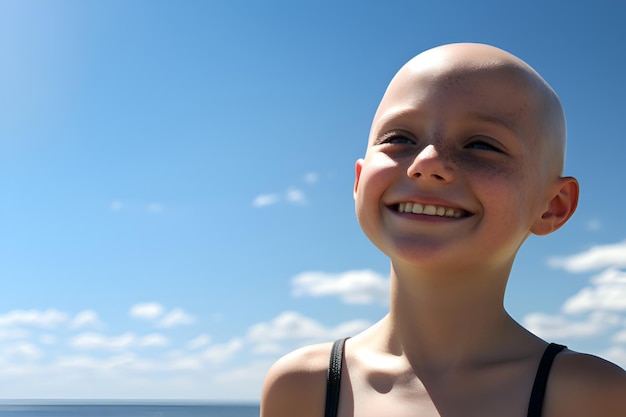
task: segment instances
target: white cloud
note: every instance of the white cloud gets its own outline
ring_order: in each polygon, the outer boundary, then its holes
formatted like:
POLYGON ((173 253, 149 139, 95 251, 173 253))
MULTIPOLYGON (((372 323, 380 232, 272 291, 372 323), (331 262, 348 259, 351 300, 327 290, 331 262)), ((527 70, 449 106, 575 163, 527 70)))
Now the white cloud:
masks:
POLYGON ((314 184, 318 182, 319 178, 318 174, 314 172, 310 172, 306 174, 305 173, 304 179, 305 183, 310 184, 314 184))
POLYGON ((235 383, 241 386, 255 386, 260 388, 267 373, 273 362, 269 361, 255 361, 245 366, 218 373, 215 378, 218 383, 235 383), (255 381, 257 384, 250 384, 250 381, 255 381))
POLYGON ((555 267, 564 269, 570 272, 585 272, 593 270, 608 268, 617 268, 626 267, 626 241, 620 243, 595 246, 584 252, 570 256, 562 257, 554 257, 549 259, 549 265, 555 267))
POLYGON ((552 316, 541 313, 533 313, 526 316, 523 321, 525 326, 532 332, 545 339, 586 338, 597 336, 619 325, 621 321, 620 316, 615 314, 603 312, 593 312, 586 317, 578 320, 561 315, 552 316))
POLYGON ((57 338, 55 335, 49 334, 44 334, 39 336, 39 343, 43 345, 49 345, 47 346, 53 345, 57 343, 57 338))
POLYGON ((316 297, 331 296, 337 296, 346 303, 355 304, 387 303, 389 299, 389 283, 388 279, 377 273, 369 270, 355 270, 336 274, 320 272, 303 272, 292 279, 292 295, 297 296, 303 296, 303 295, 316 297))
POLYGON ((137 339, 137 346, 144 347, 162 347, 167 346, 171 343, 168 338, 160 334, 153 333, 137 339))
POLYGON ((311 343, 317 341, 328 341, 355 334, 367 328, 371 323, 365 320, 355 320, 343 323, 333 328, 328 328, 323 326, 314 320, 292 311, 287 311, 282 313, 269 323, 259 323, 250 327, 247 338, 251 341, 264 345, 271 343, 275 343, 283 340, 288 341, 295 341, 311 343))
POLYGON ((253 347, 252 352, 258 355, 279 355, 285 352, 285 347, 279 343, 273 342, 263 342, 265 343, 260 343, 253 347))
POLYGON ((209 335, 205 334, 202 334, 197 337, 191 340, 187 343, 187 348, 191 350, 195 350, 205 346, 210 343, 211 339, 209 335))
POLYGON ((236 353, 242 349, 243 345, 243 340, 236 338, 224 344, 213 345, 206 348, 202 353, 202 359, 208 362, 215 364, 222 364, 227 361, 236 353))
POLYGON ((159 303, 153 302, 147 303, 140 303, 132 306, 129 313, 131 317, 136 319, 153 320, 159 317, 163 314, 164 309, 159 303))
POLYGON ((83 333, 70 339, 69 344, 72 348, 83 350, 94 350, 98 349, 107 350, 115 350, 120 351, 128 349, 132 345, 135 340, 135 335, 131 333, 127 333, 117 336, 108 337, 104 335, 96 333, 83 333))
POLYGON ((288 202, 296 204, 302 204, 306 202, 306 198, 304 194, 301 190, 294 188, 289 188, 286 192, 285 197, 288 202))
POLYGON ((614 346, 601 353, 601 357, 605 358, 626 369, 626 348, 619 346, 614 346))
POLYGON ((255 198, 252 203, 253 207, 263 207, 272 205, 278 202, 279 198, 277 194, 262 194, 255 197, 255 198))
POLYGON ((98 316, 97 313, 92 310, 85 310, 78 313, 68 324, 70 328, 75 329, 87 327, 101 328, 103 325, 98 316))
POLYGON ((21 342, 6 346, 0 351, 0 358, 4 361, 24 360, 29 361, 35 361, 39 359, 43 356, 43 353, 38 347, 31 343, 25 342, 21 342))
POLYGON ((94 350, 117 351, 123 351, 133 347, 160 347, 169 345, 169 340, 164 336, 157 334, 152 334, 142 337, 137 337, 133 332, 129 332, 116 336, 107 336, 96 333, 84 333, 76 336, 69 340, 69 345, 75 349, 82 350, 94 350))
POLYGON ((158 320, 157 327, 172 327, 180 325, 190 324, 195 322, 195 318, 187 313, 182 308, 176 308, 164 315, 164 309, 161 304, 154 302, 142 303, 132 306, 129 313, 132 318, 154 321, 158 320))
POLYGON ((153 202, 151 203, 149 203, 146 208, 148 212, 156 214, 160 213, 164 211, 164 207, 161 203, 153 202))
MULTIPOLYGON (((284 195, 277 193, 271 193, 261 194, 256 197, 255 198, 252 203, 253 207, 259 208, 274 205, 282 200, 288 203, 301 205, 306 203, 306 198, 305 194, 302 190, 295 187, 290 187, 285 191, 284 195)), ((315 182, 317 177, 312 174, 307 174, 306 180, 315 182)))
POLYGON ((610 268, 603 271, 596 276, 592 277, 591 282, 596 285, 613 284, 622 284, 626 285, 626 272, 614 268, 610 268))
POLYGON ((124 205, 122 201, 118 200, 114 200, 110 205, 110 209, 115 212, 121 211, 124 207, 124 205))
POLYGON ((153 214, 157 214, 161 213, 165 210, 165 206, 159 202, 140 201, 136 200, 132 201, 122 201, 118 199, 111 202, 109 206, 109 209, 114 212, 121 212, 122 210, 126 210, 137 213, 146 211, 153 214))
POLYGON ((68 356, 60 358, 59 360, 55 362, 54 366, 61 369, 79 369, 90 370, 109 371, 118 368, 128 367, 137 361, 137 357, 134 353, 126 352, 108 358, 102 359, 84 355, 76 356, 68 356))
POLYGON ((268 341, 318 338, 323 337, 329 331, 312 319, 303 316, 295 312, 287 311, 282 313, 269 323, 259 323, 252 326, 249 331, 248 338, 253 341, 267 342, 268 341))
POLYGON ((25 326, 29 326, 49 328, 55 327, 62 323, 66 322, 68 318, 67 314, 54 309, 49 309, 45 311, 33 310, 13 310, 3 315, 0 315, 0 327, 25 326))
POLYGON ((612 341, 616 343, 621 343, 626 344, 626 329, 623 329, 615 334, 612 338, 612 341))
POLYGON ((188 314, 182 309, 176 308, 167 314, 159 321, 158 326, 161 327, 172 327, 180 325, 192 324, 195 320, 194 317, 188 314))
POLYGON ((592 219, 588 221, 585 226, 588 231, 597 231, 601 229, 602 227, 602 222, 598 219, 592 219))
POLYGON ((169 371, 198 371, 204 368, 201 360, 197 357, 178 357, 169 360, 165 365, 165 369, 169 371))
POLYGON ((564 312, 573 314, 583 312, 600 310, 621 311, 626 312, 626 273, 615 269, 608 269, 591 279, 593 285, 582 289, 575 295, 566 301, 562 308, 564 312))
MULTIPOLYGON (((76 314, 66 315, 62 327, 38 329, 25 328, 24 323, 54 323, 54 315, 32 314, 4 314, 4 324, 22 324, 21 328, 0 326, 0 334, 6 337, 0 341, 0 384, 8 389, 4 394, 18 397, 25 394, 50 398, 62 398, 71 395, 77 398, 188 398, 225 400, 230 398, 258 400, 262 380, 270 365, 278 356, 293 348, 293 345, 332 339, 357 333, 370 323, 358 320, 348 321, 337 326, 326 327, 302 316, 289 318, 289 313, 273 321, 270 335, 253 342, 245 337, 235 337, 223 343, 212 343, 209 334, 195 333, 193 338, 168 339, 169 333, 134 334, 129 326, 114 332, 101 332, 87 327, 102 321, 93 310, 83 310, 76 314), (294 328, 300 329, 295 340, 287 331, 294 328), (317 340, 305 334, 308 325, 317 340), (70 331, 71 327, 80 331, 70 331)), ((149 324, 157 325, 168 316, 171 324, 186 322, 191 316, 180 309, 164 309, 159 303, 140 303, 131 308, 130 317, 149 319, 149 324)), ((127 318, 127 326, 135 322, 127 318)))
POLYGON ((0 341, 4 340, 19 339, 23 339, 29 337, 29 332, 25 330, 21 329, 14 328, 10 328, 8 329, 0 329, 0 341))

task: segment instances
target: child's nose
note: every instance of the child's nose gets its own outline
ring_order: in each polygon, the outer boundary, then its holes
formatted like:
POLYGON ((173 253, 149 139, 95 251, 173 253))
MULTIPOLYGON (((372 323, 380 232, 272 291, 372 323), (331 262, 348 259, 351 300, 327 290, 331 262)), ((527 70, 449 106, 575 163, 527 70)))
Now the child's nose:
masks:
POLYGON ((407 175, 412 178, 420 178, 426 180, 434 180, 440 182, 450 182, 453 178, 453 170, 445 162, 440 153, 434 145, 430 144, 425 147, 415 158, 407 170, 407 175))

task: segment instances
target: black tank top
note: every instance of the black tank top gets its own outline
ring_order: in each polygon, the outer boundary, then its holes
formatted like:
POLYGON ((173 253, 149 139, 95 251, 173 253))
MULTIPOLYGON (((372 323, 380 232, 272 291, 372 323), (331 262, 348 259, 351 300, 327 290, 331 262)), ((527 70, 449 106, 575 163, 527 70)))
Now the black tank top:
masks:
MULTIPOLYGON (((527 417, 541 417, 546 388, 549 375, 555 356, 566 347, 558 344, 550 343, 545 350, 539 365, 534 382, 529 403, 527 417)), ((325 417, 337 417, 339 398, 344 345, 347 338, 334 341, 331 352, 327 378, 327 386, 325 410, 325 417)))

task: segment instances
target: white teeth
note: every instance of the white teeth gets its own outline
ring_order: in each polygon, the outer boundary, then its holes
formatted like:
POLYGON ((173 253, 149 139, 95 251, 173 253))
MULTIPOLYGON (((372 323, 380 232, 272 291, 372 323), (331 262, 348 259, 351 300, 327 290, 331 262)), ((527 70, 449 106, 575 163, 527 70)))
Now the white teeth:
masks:
POLYGON ((458 218, 462 216, 462 211, 455 209, 446 207, 430 205, 424 205, 417 203, 405 202, 407 203, 398 203, 398 211, 404 213, 423 214, 432 216, 449 217, 454 218, 458 218))

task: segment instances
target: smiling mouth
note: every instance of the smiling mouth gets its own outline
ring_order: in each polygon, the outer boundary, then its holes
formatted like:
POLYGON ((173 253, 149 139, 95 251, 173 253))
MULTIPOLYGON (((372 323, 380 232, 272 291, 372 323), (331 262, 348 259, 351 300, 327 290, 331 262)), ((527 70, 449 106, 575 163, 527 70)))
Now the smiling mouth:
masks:
POLYGON ((467 217, 471 214, 464 210, 448 207, 408 202, 393 205, 392 208, 396 211, 401 213, 424 214, 422 215, 456 218, 467 217))

